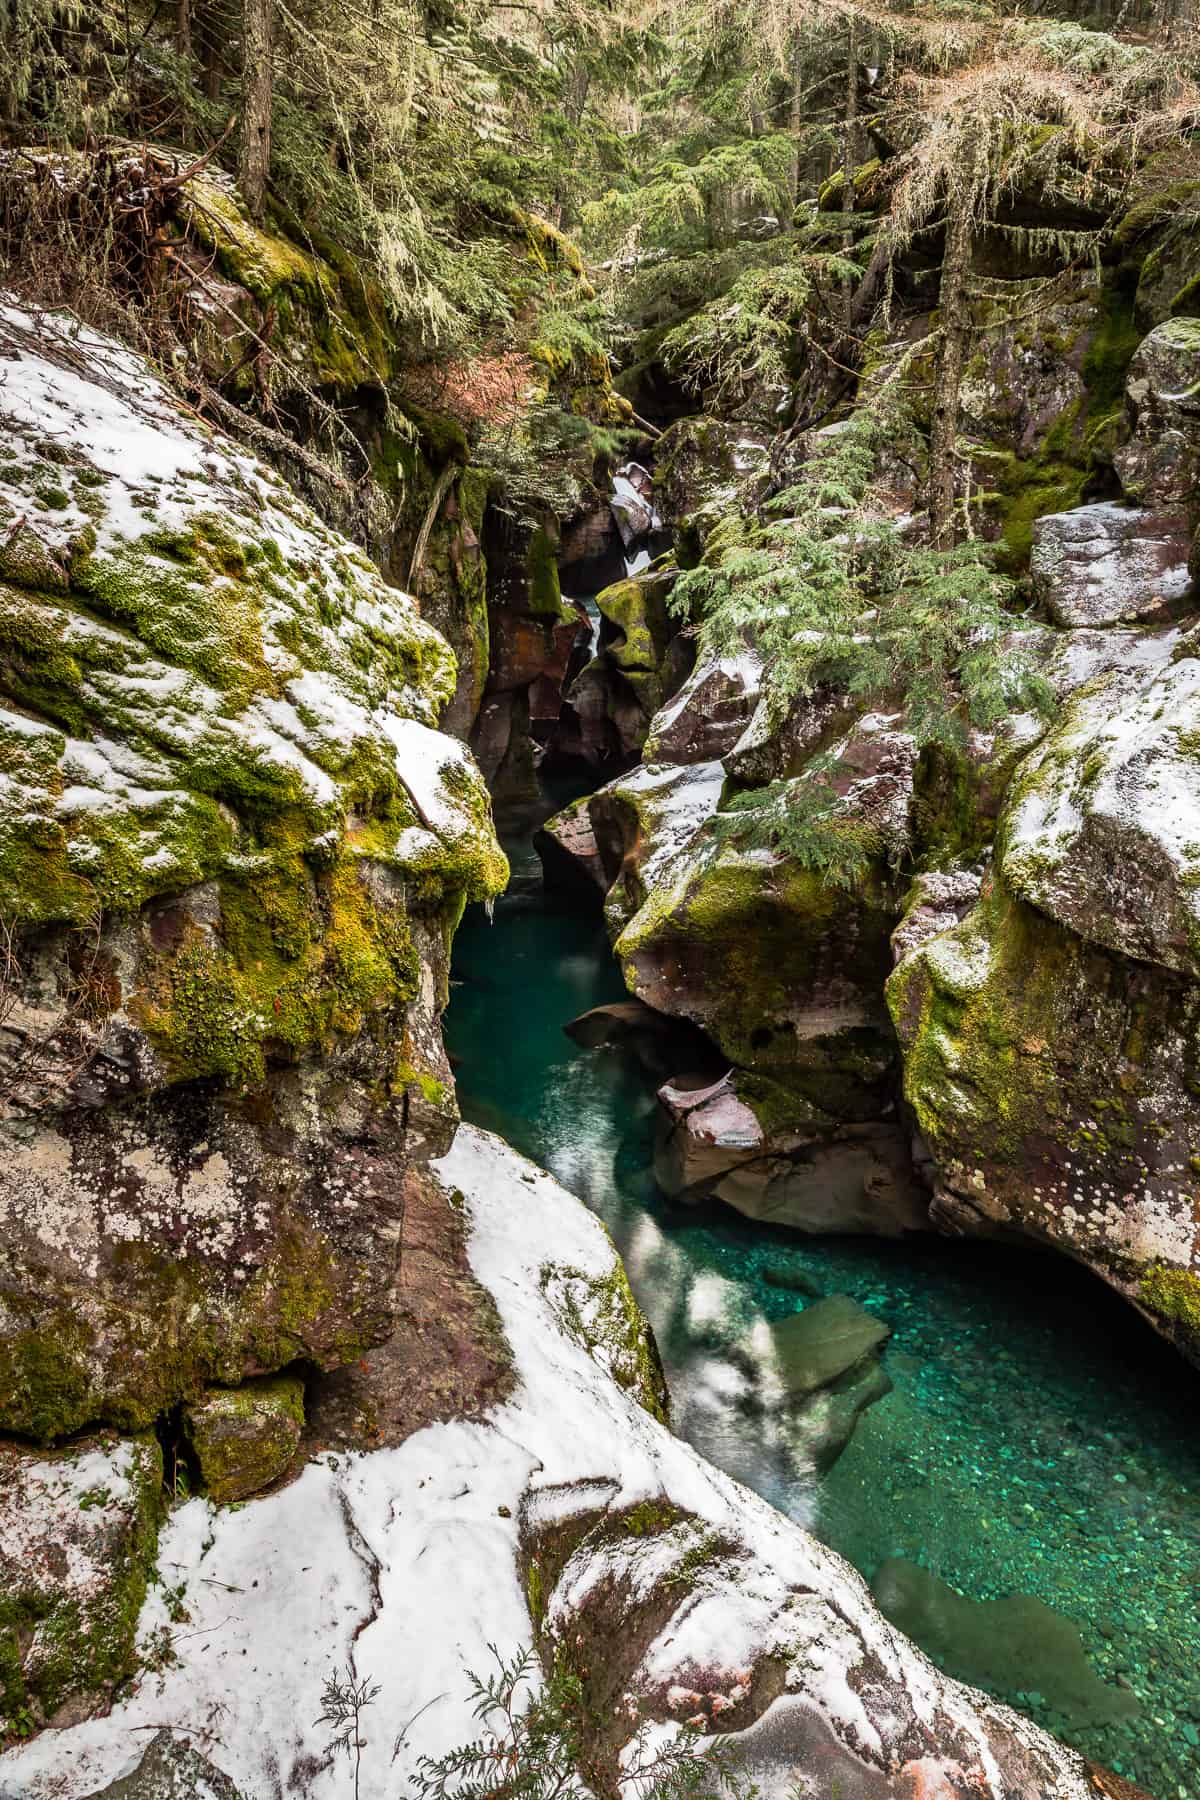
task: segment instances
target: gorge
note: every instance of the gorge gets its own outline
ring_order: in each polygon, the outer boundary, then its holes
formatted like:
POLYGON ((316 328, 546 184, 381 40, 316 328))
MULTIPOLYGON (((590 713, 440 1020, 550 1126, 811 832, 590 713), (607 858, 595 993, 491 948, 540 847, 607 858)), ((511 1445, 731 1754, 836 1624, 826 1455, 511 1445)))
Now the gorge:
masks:
POLYGON ((1193 0, 1007 11, 978 0, 621 3, 271 0, 21 0, 0 19, 0 1335, 0 1800, 755 1800, 1200 1800, 1200 37, 1193 0))

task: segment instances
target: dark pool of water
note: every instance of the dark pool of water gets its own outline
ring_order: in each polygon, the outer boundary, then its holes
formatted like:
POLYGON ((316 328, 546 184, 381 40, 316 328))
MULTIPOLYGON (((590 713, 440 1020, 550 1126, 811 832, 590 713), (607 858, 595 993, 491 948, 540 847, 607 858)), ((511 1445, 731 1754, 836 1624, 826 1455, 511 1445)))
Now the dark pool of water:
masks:
POLYGON ((669 1206, 656 1189, 650 1167, 654 1102, 646 1077, 614 1052, 580 1050, 561 1030, 568 1018, 624 992, 597 915, 543 891, 528 820, 508 842, 514 879, 491 924, 473 908, 459 931, 447 1032, 464 1116, 503 1135, 585 1201, 610 1227, 664 1353, 676 1428, 715 1462, 813 1530, 871 1578, 886 1557, 919 1562, 971 1600, 1031 1594, 1077 1624, 1095 1673, 1141 1703, 1137 1716, 1100 1725, 1062 1710, 1063 1696, 1027 1691, 1019 1668, 992 1687, 1092 1757, 1137 1781, 1159 1800, 1200 1800, 1200 1381, 1097 1281, 1060 1259, 932 1239, 897 1245, 853 1238, 810 1239, 745 1223, 723 1209, 702 1212, 669 1206), (846 1454, 819 1483, 789 1437, 787 1416, 754 1416, 744 1407, 745 1369, 768 1321, 794 1311, 801 1298, 763 1279, 783 1263, 830 1291, 850 1293, 893 1326, 885 1361, 895 1390, 865 1415, 846 1454))

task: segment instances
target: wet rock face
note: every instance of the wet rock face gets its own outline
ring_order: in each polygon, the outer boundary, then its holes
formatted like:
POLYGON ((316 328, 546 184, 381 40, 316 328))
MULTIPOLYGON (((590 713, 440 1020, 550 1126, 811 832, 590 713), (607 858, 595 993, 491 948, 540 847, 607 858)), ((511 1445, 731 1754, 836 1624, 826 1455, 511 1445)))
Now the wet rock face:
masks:
POLYGON ((466 749, 434 728, 456 685, 448 647, 358 551, 323 525, 270 470, 195 423, 130 352, 2 307, 8 457, 0 470, 0 607, 8 650, 0 667, 0 728, 7 780, 0 802, 0 912, 14 933, 0 1010, 0 1428, 48 1440, 97 1421, 138 1428, 209 1382, 233 1383, 303 1357, 328 1368, 385 1335, 391 1324, 400 1178, 407 1164, 445 1149, 456 1115, 437 1019, 446 994, 447 934, 464 900, 494 892, 506 876, 481 778, 466 749))
POLYGON ((77 1441, 57 1454, 42 1456, 12 1444, 0 1444, 0 1738, 24 1736, 41 1725, 73 1722, 104 1706, 114 1686, 135 1669, 135 1628, 153 1564, 161 1503, 162 1455, 153 1437, 121 1440, 99 1437, 77 1441))
POLYGON ((1200 498, 1200 335, 1200 320, 1176 317, 1155 328, 1139 345, 1129 370, 1126 388, 1126 408, 1131 430, 1129 441, 1115 452, 1114 461, 1126 495, 1145 506, 1186 505, 1194 510, 1200 498))
POLYGON ((1187 565, 1193 531, 1186 511, 1128 509, 1106 502, 1040 517, 1034 524, 1031 575, 1034 592, 1057 625, 1071 627, 1104 626, 1133 621, 1154 623, 1178 613, 1193 586, 1187 565))

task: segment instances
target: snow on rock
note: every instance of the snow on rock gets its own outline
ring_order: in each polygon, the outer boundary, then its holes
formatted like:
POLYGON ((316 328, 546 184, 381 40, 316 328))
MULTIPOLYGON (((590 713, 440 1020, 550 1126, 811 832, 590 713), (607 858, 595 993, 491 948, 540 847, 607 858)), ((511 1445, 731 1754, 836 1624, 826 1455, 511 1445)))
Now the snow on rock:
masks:
POLYGON ((1125 620, 1153 620, 1171 614, 1192 588, 1187 564, 1193 535, 1186 510, 1131 509, 1103 501, 1062 513, 1044 515, 1034 522, 1030 572, 1035 593, 1058 625, 1104 627, 1125 620))
POLYGON ((271 1371, 301 1357, 324 1368, 351 1361, 392 1331, 400 1196, 408 1166, 447 1147, 457 1115, 439 1026, 452 930, 466 900, 490 897, 507 879, 485 784, 466 750, 434 728, 455 681, 451 649, 353 544, 327 527, 275 472, 202 422, 136 355, 61 314, 34 315, 0 296, 0 910, 14 934, 0 1040, 0 1429, 50 1441, 97 1422, 135 1430, 205 1386, 271 1371))
POLYGON ((1086 1800, 1082 1761, 1016 1715, 944 1677, 879 1616, 864 1585, 842 1560, 676 1439, 604 1365, 631 1322, 625 1305, 603 1303, 563 1323, 561 1271, 598 1296, 624 1287, 619 1262, 602 1226, 557 1184, 489 1134, 464 1127, 438 1173, 469 1215, 472 1271, 493 1297, 515 1358, 516 1392, 486 1420, 430 1425, 393 1450, 317 1458, 291 1487, 236 1510, 215 1511, 198 1499, 177 1508, 161 1540, 161 1581, 141 1615, 142 1639, 170 1634, 173 1656, 105 1717, 43 1735, 0 1760, 2 1800, 74 1800, 128 1768, 138 1731, 167 1721, 247 1793, 334 1800, 346 1781, 317 1719, 325 1676, 348 1665, 382 1690, 364 1716, 363 1800, 400 1793, 418 1755, 438 1755, 474 1733, 467 1676, 534 1639, 573 1658, 604 1721, 596 1729, 617 1755, 641 1716, 667 1735, 687 1720, 733 1732, 766 1795, 790 1793, 798 1775, 838 1776, 847 1795, 902 1796, 919 1770, 934 1769, 954 1800, 1086 1800))
POLYGON ((737 656, 709 660, 698 664, 673 699, 653 717, 643 753, 646 762, 687 763, 705 762, 720 757, 733 748, 743 734, 758 702, 763 673, 760 658, 748 649, 737 656))
POLYGON ((1092 943, 1193 976, 1200 971, 1200 662, 1188 655, 1149 675, 1133 672, 1088 684, 1069 702, 1060 721, 1018 771, 1002 821, 1001 871, 1013 891, 1092 943))
MULTIPOLYGON (((454 656, 406 594, 388 587, 363 552, 326 526, 277 473, 196 419, 133 352, 61 315, 32 315, 0 296, 0 411, 5 445, 0 467, 0 595, 8 637, 19 649, 0 729, 23 753, 6 761, 0 812, 6 831, 28 832, 30 815, 66 834, 68 865, 107 898, 129 869, 119 868, 112 838, 135 836, 144 893, 167 892, 196 861, 195 839, 221 830, 211 817, 214 801, 298 805, 314 835, 341 824, 367 794, 397 793, 433 831, 483 867, 489 857, 485 794, 472 770, 440 747, 430 730, 454 688, 454 656), (60 727, 30 746, 27 711, 60 727), (113 743, 123 747, 127 768, 113 768, 113 743)), ((408 837, 398 860, 423 845, 408 837)))

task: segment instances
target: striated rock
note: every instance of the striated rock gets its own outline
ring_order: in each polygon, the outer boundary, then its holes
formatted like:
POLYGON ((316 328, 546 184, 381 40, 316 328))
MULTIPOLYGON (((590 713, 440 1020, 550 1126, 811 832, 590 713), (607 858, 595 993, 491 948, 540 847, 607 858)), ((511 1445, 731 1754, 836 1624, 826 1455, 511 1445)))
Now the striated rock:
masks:
POLYGON ((237 1388, 210 1388, 200 1400, 189 1403, 183 1410, 183 1431, 207 1492, 215 1505, 238 1501, 260 1491, 285 1472, 299 1444, 304 1426, 304 1385, 300 1377, 284 1375, 245 1383, 237 1388))
POLYGON ((155 1553, 161 1503, 162 1455, 153 1436, 131 1439, 83 1438, 55 1455, 41 1456, 12 1444, 0 1444, 0 1739, 24 1736, 41 1725, 73 1723, 105 1705, 114 1687, 135 1669, 135 1631, 155 1553))
POLYGON ((1188 559, 1192 533, 1186 511, 1131 510, 1107 502, 1081 507, 1066 513, 1045 515, 1034 522, 1030 570, 1034 592, 1056 623, 1063 626, 1105 626, 1131 621, 1155 622, 1177 615, 1192 588, 1188 559))
POLYGON ((389 1331, 402 1169, 448 1143, 456 1113, 437 1019, 445 998, 449 931, 465 899, 495 893, 506 877, 485 788, 466 749, 433 728, 455 685, 453 656, 410 601, 298 500, 277 475, 195 421, 134 355, 79 328, 1 306, 7 458, 0 469, 0 710, 0 912, 14 933, 0 1017, 0 1428, 49 1440, 98 1420, 136 1429, 209 1383, 233 1384, 300 1358, 330 1368, 389 1331))
POLYGON ((762 670, 760 660, 751 650, 738 657, 722 659, 697 666, 668 705, 653 716, 643 750, 645 763, 694 764, 720 759, 739 742, 758 704, 762 670))
POLYGON ((154 1736, 134 1769, 94 1793, 88 1800, 243 1800, 233 1782, 209 1760, 171 1730, 163 1729, 154 1736))
POLYGON ((1131 429, 1130 440, 1115 452, 1113 460, 1127 496, 1144 506, 1187 505, 1194 508, 1200 498, 1200 320, 1176 317, 1160 325, 1142 340, 1133 358, 1126 381, 1126 409, 1131 429))
POLYGON ((949 1800, 1088 1800, 1083 1760, 1019 1716, 948 1679, 880 1617, 864 1585, 841 1558, 703 1459, 656 1418, 653 1352, 603 1228, 578 1202, 492 1137, 465 1128, 439 1174, 468 1222, 473 1275, 492 1293, 516 1364, 511 1392, 483 1418, 430 1425, 393 1449, 318 1459, 297 1481, 240 1512, 214 1512, 195 1499, 174 1512, 161 1552, 193 1620, 168 1666, 103 1717, 12 1750, 4 1777, 26 1800, 77 1800, 125 1771, 139 1728, 168 1721, 209 1753, 243 1792, 334 1796, 344 1785, 344 1767, 328 1763, 319 1692, 328 1673, 346 1665, 381 1679, 381 1693, 362 1716, 362 1800, 375 1800, 408 1786, 418 1758, 467 1741, 476 1727, 470 1674, 491 1671, 490 1643, 507 1657, 532 1640, 545 1667, 564 1666, 582 1681, 585 1767, 621 1753, 642 1719, 664 1727, 692 1719, 717 1734, 768 1800, 794 1792, 797 1768, 818 1767, 849 1795, 885 1800, 940 1785, 949 1800))
POLYGON ((655 1151, 655 1176, 665 1193, 685 1199, 717 1198, 754 1220, 811 1233, 841 1232, 891 1236, 928 1228, 928 1201, 913 1175, 907 1141, 894 1118, 848 1124, 806 1103, 800 1096, 768 1080, 739 1070, 697 1089, 670 1082, 659 1090, 660 1116, 655 1151))

